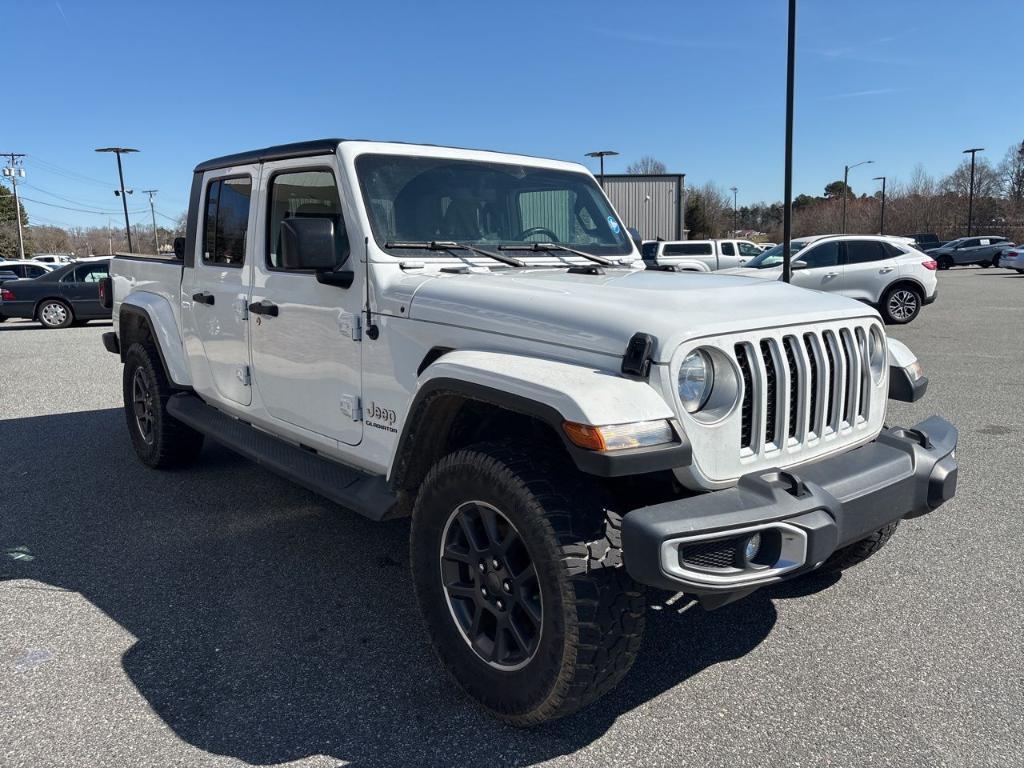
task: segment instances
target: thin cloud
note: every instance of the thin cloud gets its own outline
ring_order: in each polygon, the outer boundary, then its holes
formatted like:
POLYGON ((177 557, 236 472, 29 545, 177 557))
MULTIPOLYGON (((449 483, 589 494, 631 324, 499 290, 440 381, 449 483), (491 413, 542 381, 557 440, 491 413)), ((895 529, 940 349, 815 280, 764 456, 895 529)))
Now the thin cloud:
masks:
POLYGON ((61 16, 64 22, 65 26, 69 29, 71 29, 71 26, 67 17, 59 1, 54 3, 61 16))
POLYGON ((843 93, 833 94, 821 97, 821 100, 838 100, 845 99, 866 97, 882 95, 899 92, 903 89, 887 88, 875 89, 843 93))

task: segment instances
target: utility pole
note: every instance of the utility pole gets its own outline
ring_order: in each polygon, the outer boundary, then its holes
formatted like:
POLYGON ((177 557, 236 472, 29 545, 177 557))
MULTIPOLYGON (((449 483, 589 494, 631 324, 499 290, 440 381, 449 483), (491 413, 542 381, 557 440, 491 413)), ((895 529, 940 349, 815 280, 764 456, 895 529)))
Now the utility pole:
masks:
POLYGON ((963 151, 963 154, 971 154, 971 164, 969 190, 969 204, 967 230, 967 236, 970 237, 972 233, 973 208, 975 173, 975 156, 977 152, 984 151, 984 148, 972 148, 963 151))
POLYGON ((25 260, 23 229, 21 217, 21 209, 17 190, 18 179, 26 177, 24 167, 17 167, 22 161, 25 153, 0 153, 0 156, 8 157, 8 166, 3 169, 3 176, 11 180, 13 191, 15 218, 17 222, 17 227, 19 254, 20 259, 25 260))
POLYGON ((145 193, 148 194, 152 220, 153 230, 155 245, 155 249, 154 253, 159 254, 159 243, 153 198, 158 191, 158 190, 153 189, 151 190, 141 190, 145 193))
MULTIPOLYGON (((104 148, 98 148, 94 151, 105 153, 112 153, 116 154, 120 186, 120 192, 115 191, 115 195, 119 194, 122 200, 125 222, 126 233, 129 253, 133 252, 132 238, 127 208, 126 190, 125 190, 121 155, 125 153, 134 153, 139 151, 135 149, 120 147, 108 147, 104 148)), ((128 190, 127 194, 131 194, 132 190, 128 190)))
POLYGON ((876 177, 872 180, 879 180, 882 182, 881 195, 881 206, 880 217, 879 234, 884 236, 884 223, 886 192, 886 176, 879 176, 881 177, 876 177))
POLYGON ((737 198, 738 188, 734 186, 729 189, 733 192, 734 198, 734 212, 733 221, 734 225, 733 230, 733 238, 737 237, 738 226, 737 223, 737 198))
POLYGON ((787 283, 791 282, 791 252, 792 193, 793 139, 795 60, 796 16, 797 5, 795 0, 789 0, 788 15, 786 102, 785 133, 784 203, 783 216, 783 281, 787 283))
POLYGON ((619 154, 617 151, 607 150, 602 150, 600 151, 589 152, 584 156, 599 158, 600 164, 600 171, 599 173, 600 185, 604 190, 604 158, 607 156, 615 156, 619 154))
POLYGON ((846 229, 848 189, 848 174, 850 169, 855 168, 861 165, 869 164, 873 163, 873 160, 869 160, 849 165, 844 165, 844 184, 843 191, 842 216, 841 233, 846 235, 846 229))
POLYGON ((108 254, 113 257, 112 240, 112 236, 111 223, 108 215, 108 254))

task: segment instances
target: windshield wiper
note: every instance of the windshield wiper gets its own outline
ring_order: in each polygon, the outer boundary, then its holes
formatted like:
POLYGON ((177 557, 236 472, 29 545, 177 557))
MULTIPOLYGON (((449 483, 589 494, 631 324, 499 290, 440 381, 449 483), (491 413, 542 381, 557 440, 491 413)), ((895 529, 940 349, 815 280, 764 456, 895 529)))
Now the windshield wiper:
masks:
POLYGON ((542 252, 560 250, 579 256, 596 263, 607 266, 612 266, 618 264, 615 261, 599 256, 574 249, 561 244, 546 242, 534 242, 529 244, 519 245, 500 245, 498 250, 527 250, 537 252, 542 252))
POLYGON ((439 251, 467 250, 474 253, 488 257, 510 266, 521 267, 528 266, 522 260, 502 254, 496 253, 467 244, 450 241, 418 241, 416 242, 385 242, 385 248, 405 249, 419 249, 439 251))

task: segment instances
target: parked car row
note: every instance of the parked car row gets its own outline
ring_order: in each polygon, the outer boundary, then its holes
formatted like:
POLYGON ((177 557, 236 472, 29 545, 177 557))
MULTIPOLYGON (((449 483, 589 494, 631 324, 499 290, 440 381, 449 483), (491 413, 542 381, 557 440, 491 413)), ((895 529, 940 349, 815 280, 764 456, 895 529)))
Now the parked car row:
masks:
POLYGON ((1002 252, 1014 244, 1006 237, 988 235, 959 238, 940 246, 925 251, 937 261, 939 269, 945 270, 954 266, 975 265, 987 268, 993 266, 997 266, 1002 252))
POLYGON ((35 276, 26 275, 0 283, 0 322, 13 318, 36 320, 47 328, 62 328, 96 319, 111 318, 111 310, 100 305, 99 282, 108 276, 110 259, 106 257, 82 262, 76 262, 53 268, 44 264, 33 264, 29 261, 7 262, 0 263, 0 271, 21 267, 27 272, 42 269, 42 273, 35 276))

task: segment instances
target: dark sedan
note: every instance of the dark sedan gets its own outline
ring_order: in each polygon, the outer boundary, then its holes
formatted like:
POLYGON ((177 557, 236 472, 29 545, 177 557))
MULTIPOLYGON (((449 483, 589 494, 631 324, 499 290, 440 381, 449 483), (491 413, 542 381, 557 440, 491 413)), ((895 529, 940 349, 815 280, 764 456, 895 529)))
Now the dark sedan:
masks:
POLYGON ((9 318, 35 319, 47 328, 62 328, 96 319, 107 319, 111 317, 111 310, 100 305, 99 282, 109 275, 109 259, 99 261, 69 264, 35 279, 21 279, 4 282, 0 289, 0 322, 9 318))

